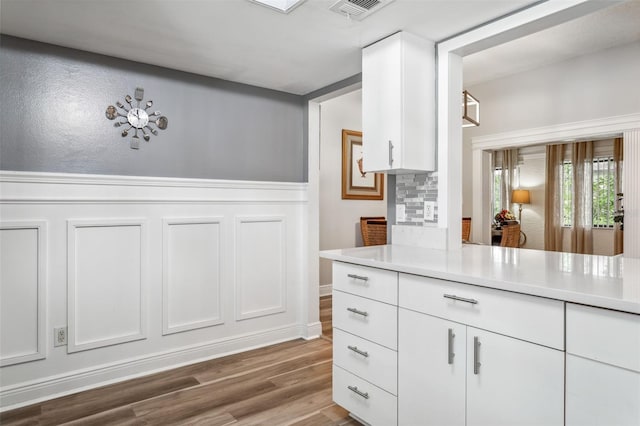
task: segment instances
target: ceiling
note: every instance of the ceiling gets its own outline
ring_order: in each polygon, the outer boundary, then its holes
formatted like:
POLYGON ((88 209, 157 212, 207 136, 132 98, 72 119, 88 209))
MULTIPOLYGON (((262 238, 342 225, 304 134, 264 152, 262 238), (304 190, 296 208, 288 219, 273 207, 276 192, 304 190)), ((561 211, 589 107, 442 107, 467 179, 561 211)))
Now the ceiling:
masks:
POLYGON ((638 41, 640 40, 640 0, 635 0, 615 5, 519 39, 463 57, 465 86, 469 87, 482 82, 533 69, 571 58, 592 53, 601 50, 638 41))
MULTIPOLYGON (((305 94, 361 72, 361 48, 399 30, 404 30, 435 41, 443 39, 536 2, 531 0, 397 0, 358 23, 329 10, 336 0, 307 0, 288 15, 266 8, 248 0, 0 0, 0 31, 6 34, 141 62, 297 94, 305 94)), ((599 19, 590 16, 545 31, 536 35, 465 57, 465 84, 471 81, 475 83, 607 47, 615 44, 639 39, 638 29, 640 0, 632 0, 629 4, 605 9, 607 26, 603 28, 599 19)))

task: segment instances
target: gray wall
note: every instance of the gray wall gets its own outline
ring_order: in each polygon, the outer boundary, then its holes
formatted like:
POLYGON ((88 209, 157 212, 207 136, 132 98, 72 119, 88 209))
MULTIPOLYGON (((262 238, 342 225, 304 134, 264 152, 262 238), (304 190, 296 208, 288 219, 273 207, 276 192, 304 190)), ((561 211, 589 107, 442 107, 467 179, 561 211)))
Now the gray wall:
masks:
POLYGON ((303 143, 303 97, 104 56, 6 36, 0 36, 0 170, 179 177, 301 182, 305 180, 306 158, 303 143), (153 110, 160 110, 169 120, 168 128, 141 145, 139 150, 129 149, 129 137, 122 138, 118 129, 105 116, 106 107, 133 94, 136 87, 145 88, 145 100, 154 100, 153 110))

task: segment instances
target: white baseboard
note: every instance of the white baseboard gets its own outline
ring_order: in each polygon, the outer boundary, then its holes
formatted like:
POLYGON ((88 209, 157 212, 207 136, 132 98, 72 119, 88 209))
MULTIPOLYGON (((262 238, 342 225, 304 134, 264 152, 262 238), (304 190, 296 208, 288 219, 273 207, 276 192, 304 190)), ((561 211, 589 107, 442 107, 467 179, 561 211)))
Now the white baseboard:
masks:
POLYGON ((306 328, 306 333, 301 335, 301 325, 297 324, 213 341, 206 344, 181 348, 177 350, 152 354, 144 357, 136 358, 67 373, 5 387, 0 392, 1 412, 86 390, 183 366, 303 337, 308 340, 321 334, 321 323, 314 323, 302 328, 306 328))
POLYGON ((318 338, 322 335, 322 326, 321 322, 315 322, 305 325, 307 326, 302 326, 302 330, 301 335, 306 340, 310 340, 318 338))
POLYGON ((325 285, 320 285, 319 288, 319 295, 320 297, 333 295, 332 294, 332 284, 329 284, 325 285))

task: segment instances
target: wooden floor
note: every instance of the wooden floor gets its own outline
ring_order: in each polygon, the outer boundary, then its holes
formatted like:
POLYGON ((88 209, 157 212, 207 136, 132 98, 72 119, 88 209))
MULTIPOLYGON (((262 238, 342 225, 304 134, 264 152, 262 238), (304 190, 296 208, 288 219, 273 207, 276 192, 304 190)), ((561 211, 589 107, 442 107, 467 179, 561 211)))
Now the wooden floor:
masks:
POLYGON ((172 370, 36 404, 0 414, 0 425, 195 425, 290 425, 303 426, 358 425, 346 411, 332 402, 331 389, 332 357, 331 296, 321 298, 320 306, 324 337, 310 341, 300 339, 172 370))

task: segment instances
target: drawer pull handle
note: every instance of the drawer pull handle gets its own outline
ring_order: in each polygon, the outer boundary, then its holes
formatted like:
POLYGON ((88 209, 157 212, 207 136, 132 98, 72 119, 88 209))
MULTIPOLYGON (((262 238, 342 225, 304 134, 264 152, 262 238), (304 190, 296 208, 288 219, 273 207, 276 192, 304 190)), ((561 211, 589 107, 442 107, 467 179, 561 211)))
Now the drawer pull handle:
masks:
POLYGON ((353 313, 360 315, 364 317, 366 317, 369 315, 368 312, 364 311, 361 311, 355 308, 350 308, 350 306, 347 310, 353 313))
POLYGON ((348 389, 360 396, 366 399, 369 399, 369 395, 367 392, 363 392, 358 389, 357 386, 347 386, 348 389))
POLYGON ((465 302, 472 304, 478 304, 478 301, 474 299, 469 298, 465 298, 454 295, 448 294, 444 294, 443 297, 446 298, 455 300, 465 302))
POLYGON ((369 355, 368 352, 358 349, 357 346, 352 346, 348 345, 347 347, 352 351, 366 358, 370 356, 369 355))
POLYGON ((474 357, 474 375, 478 375, 481 364, 479 361, 479 352, 481 343, 480 342, 478 337, 474 335, 474 349, 473 353, 474 357))
POLYGON ((455 337, 455 333, 454 335, 453 329, 449 328, 448 331, 448 364, 453 364, 453 359, 454 361, 455 354, 453 351, 453 340, 455 337))
POLYGON ((354 274, 348 274, 347 276, 350 278, 357 280, 361 280, 365 282, 369 281, 368 280, 368 277, 364 276, 362 276, 354 274))

